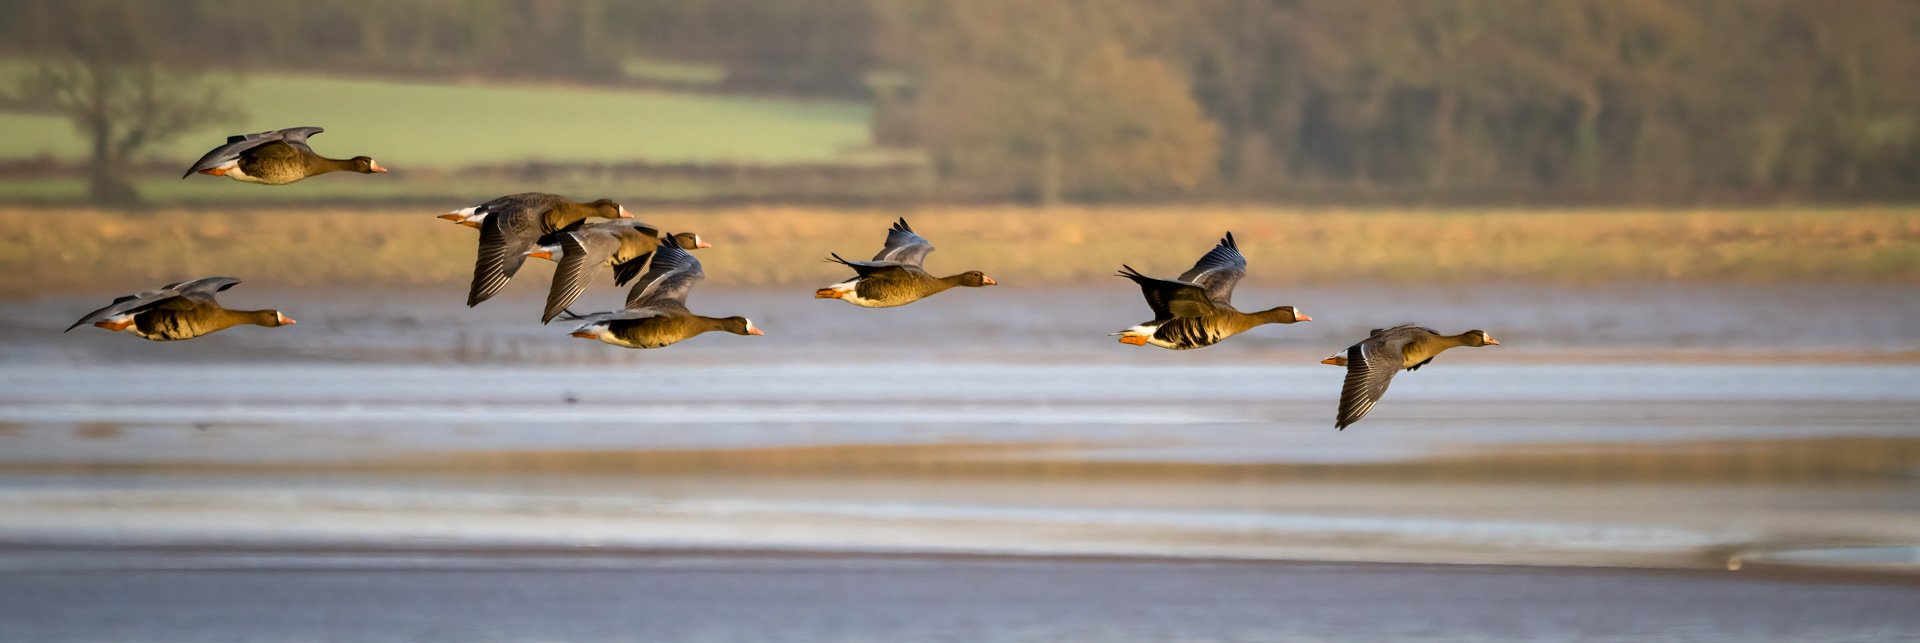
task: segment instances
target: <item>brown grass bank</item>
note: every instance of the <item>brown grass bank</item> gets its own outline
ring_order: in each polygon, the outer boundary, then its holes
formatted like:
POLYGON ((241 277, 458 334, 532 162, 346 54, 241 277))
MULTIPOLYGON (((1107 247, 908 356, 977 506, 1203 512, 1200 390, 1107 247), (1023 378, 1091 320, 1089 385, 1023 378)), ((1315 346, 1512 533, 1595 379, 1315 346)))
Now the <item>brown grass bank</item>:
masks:
MULTIPOLYGON (((1410 284, 1488 280, 1572 284, 1654 280, 1766 282, 1813 281, 1920 284, 1920 209, 1689 211, 1579 210, 1364 210, 1162 206, 1069 208, 1045 211, 1013 207, 929 207, 895 211, 744 205, 720 209, 657 209, 640 216, 668 229, 697 231, 717 246, 702 253, 711 284, 723 286, 788 286, 838 279, 843 271, 819 261, 829 250, 862 257, 876 250, 889 219, 903 214, 941 249, 928 262, 935 273, 980 268, 1008 285, 1057 284, 1104 279, 1123 261, 1154 274, 1174 274, 1188 266, 1222 231, 1233 230, 1263 285, 1328 284, 1365 280, 1410 284)), ((178 209, 133 213, 81 209, 0 209, 0 222, 12 235, 0 248, 0 294, 20 295, 71 290, 116 290, 211 274, 227 274, 279 286, 368 287, 463 283, 470 275, 475 232, 434 218, 437 209, 217 211, 178 209)))

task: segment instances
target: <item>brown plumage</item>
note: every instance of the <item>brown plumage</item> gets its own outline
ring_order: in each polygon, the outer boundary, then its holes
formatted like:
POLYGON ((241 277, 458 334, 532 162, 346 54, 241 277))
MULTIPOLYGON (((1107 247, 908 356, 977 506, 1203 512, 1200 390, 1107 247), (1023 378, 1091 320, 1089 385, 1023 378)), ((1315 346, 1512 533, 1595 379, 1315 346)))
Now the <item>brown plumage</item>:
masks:
POLYGON ((1143 295, 1155 315, 1154 319, 1112 334, 1120 336, 1120 342, 1132 345, 1152 345, 1175 350, 1203 348, 1261 325, 1272 323, 1289 324, 1312 319, 1289 305, 1251 313, 1244 313, 1234 308, 1230 301, 1234 287, 1245 274, 1247 264, 1230 232, 1176 281, 1149 277, 1126 265, 1118 276, 1126 277, 1141 287, 1143 295))
POLYGON ((664 236, 657 227, 637 221, 621 220, 583 226, 575 230, 556 233, 552 246, 555 250, 538 249, 531 256, 555 259, 559 265, 554 274, 542 319, 543 324, 547 323, 576 301, 603 266, 614 268, 617 285, 623 285, 643 272, 656 249, 664 243, 671 243, 684 251, 711 247, 692 232, 664 236))
POLYGON ((1337 355, 1326 359, 1321 363, 1346 365, 1347 373, 1339 403, 1336 428, 1341 430, 1362 418, 1383 396, 1394 374, 1402 369, 1415 370, 1429 363, 1442 351, 1459 346, 1479 347, 1500 344, 1483 330, 1472 330, 1456 335, 1442 335, 1432 329, 1411 325, 1403 325, 1391 328, 1374 330, 1368 338, 1348 348, 1344 360, 1337 355))
POLYGON ((286 185, 312 176, 339 171, 349 171, 367 174, 388 172, 370 157, 358 156, 348 159, 333 159, 319 155, 307 144, 307 138, 325 130, 318 127, 301 127, 229 137, 226 144, 207 153, 184 174, 183 179, 196 173, 227 177, 238 181, 271 185, 286 185))
POLYGON ((543 236, 564 230, 590 217, 630 219, 632 215, 623 207, 611 200, 603 199, 588 203, 575 202, 557 195, 544 193, 523 193, 501 197, 460 212, 468 212, 481 220, 479 245, 467 305, 474 306, 494 296, 514 275, 543 236))
POLYGON ((233 310, 222 307, 215 300, 214 294, 241 283, 238 279, 227 277, 210 277, 196 280, 171 284, 156 290, 120 297, 107 306, 93 311, 70 326, 67 331, 88 324, 116 332, 123 331, 151 341, 171 341, 191 339, 243 324, 273 327, 292 325, 296 321, 275 310, 233 310))
POLYGON ((744 317, 713 318, 694 314, 685 305, 687 294, 705 276, 699 261, 676 244, 665 244, 656 249, 647 272, 636 284, 629 296, 626 310, 583 316, 571 335, 628 348, 649 349, 664 347, 710 331, 724 331, 739 335, 764 335, 750 320, 744 317))
POLYGON ((856 272, 857 277, 816 291, 816 298, 839 299, 858 306, 873 308, 902 306, 957 286, 972 287, 992 286, 998 283, 977 270, 944 277, 934 277, 921 267, 924 257, 935 249, 931 244, 912 230, 902 217, 891 227, 883 249, 870 261, 849 261, 834 253, 829 260, 848 266, 856 272))

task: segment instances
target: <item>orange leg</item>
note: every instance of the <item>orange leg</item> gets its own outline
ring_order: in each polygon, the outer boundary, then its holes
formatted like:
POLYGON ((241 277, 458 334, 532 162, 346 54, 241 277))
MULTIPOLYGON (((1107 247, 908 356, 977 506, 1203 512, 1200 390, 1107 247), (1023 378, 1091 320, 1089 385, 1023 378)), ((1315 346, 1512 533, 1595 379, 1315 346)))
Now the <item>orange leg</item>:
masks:
POLYGON ((95 322, 95 326, 115 332, 119 332, 134 324, 132 320, 117 323, 108 321, 95 322))
POLYGON ((200 173, 215 176, 224 176, 226 170, 222 168, 210 168, 205 170, 200 171, 200 173))
POLYGON ((844 293, 840 291, 828 288, 828 289, 818 289, 815 294, 816 298, 839 299, 844 293))
POLYGON ((1119 338, 1119 342, 1126 344, 1137 346, 1143 346, 1148 344, 1149 338, 1142 336, 1123 336, 1119 338))

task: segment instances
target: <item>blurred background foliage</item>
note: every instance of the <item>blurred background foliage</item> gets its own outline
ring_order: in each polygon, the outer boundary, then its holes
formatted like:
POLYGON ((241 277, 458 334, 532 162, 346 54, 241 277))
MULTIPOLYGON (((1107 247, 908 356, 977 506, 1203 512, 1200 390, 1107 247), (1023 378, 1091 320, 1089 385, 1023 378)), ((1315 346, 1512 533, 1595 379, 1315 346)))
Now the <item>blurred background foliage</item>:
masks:
MULTIPOLYGON (((57 201, 82 198, 78 182, 56 191, 38 180, 87 175, 86 193, 99 203, 130 202, 228 132, 312 124, 329 126, 321 151, 367 149, 433 200, 504 177, 566 188, 619 189, 638 199, 1085 201, 1215 199, 1413 203, 1753 202, 1911 199, 1920 186, 1920 3, 1903 0, 1450 0, 871 0, 775 3, 740 0, 396 0, 318 3, 293 0, 180 0, 173 2, 6 0, 0 8, 0 158, 0 201, 57 201), (325 81, 352 85, 294 99, 288 86, 325 81)), ((317 186, 307 199, 337 197, 317 186)))

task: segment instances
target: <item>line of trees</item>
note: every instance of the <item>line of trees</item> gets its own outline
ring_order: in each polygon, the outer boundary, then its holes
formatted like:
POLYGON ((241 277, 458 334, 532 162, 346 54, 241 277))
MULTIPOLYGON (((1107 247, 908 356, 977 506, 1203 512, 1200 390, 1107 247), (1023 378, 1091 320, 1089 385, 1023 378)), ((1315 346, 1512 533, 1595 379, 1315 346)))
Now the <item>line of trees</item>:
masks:
MULTIPOLYGON (((1207 195, 1286 199, 1318 194, 1365 194, 1414 199, 1533 198, 1541 200, 1913 197, 1920 191, 1920 1, 1907 0, 997 0, 815 0, 777 3, 740 0, 399 0, 323 3, 294 0, 183 0, 143 4, 142 38, 156 41, 148 57, 243 66, 418 75, 560 76, 584 82, 621 82, 622 63, 638 56, 717 65, 727 70, 722 88, 873 99, 878 142, 926 149, 953 194, 1055 200, 1207 195)), ((17 55, 44 55, 44 27, 89 1, 0 0, 0 46, 17 55)))
POLYGON ((880 3, 882 60, 912 70, 922 83, 915 132, 951 175, 1006 181, 1045 200, 1061 193, 1092 197, 1170 190, 1212 190, 1257 197, 1374 191, 1420 198, 1680 199, 1778 197, 1913 196, 1920 185, 1920 14, 1920 3, 1903 0, 1444 0, 912 0, 880 3), (1020 121, 1003 125, 982 124, 980 114, 1002 119, 1009 109, 1020 121), (1207 168, 1181 161, 1182 152, 1207 156, 1207 168), (1193 116, 1182 101, 1197 102, 1203 115, 1193 116), (1056 164, 1087 169, 1080 177, 1056 164), (1013 166, 1027 177, 1003 177, 1013 166))

